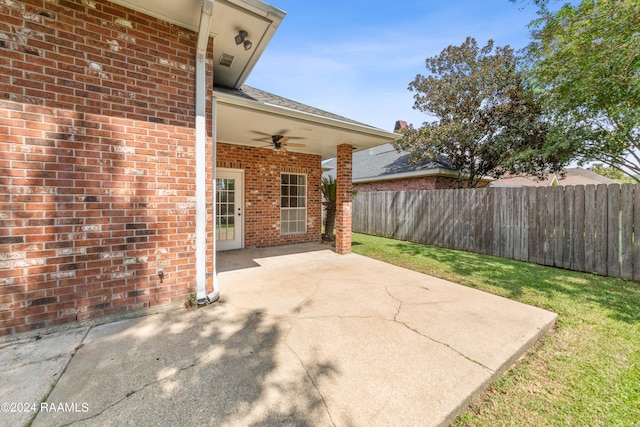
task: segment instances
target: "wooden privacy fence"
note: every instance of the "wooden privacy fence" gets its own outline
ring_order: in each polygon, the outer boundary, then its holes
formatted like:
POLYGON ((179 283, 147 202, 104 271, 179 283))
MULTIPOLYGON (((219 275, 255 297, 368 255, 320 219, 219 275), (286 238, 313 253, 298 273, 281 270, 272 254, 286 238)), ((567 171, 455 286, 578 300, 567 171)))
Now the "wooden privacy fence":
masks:
POLYGON ((594 272, 601 275, 640 280, 640 185, 624 184, 556 187, 539 187, 383 192, 360 192, 355 196, 353 206, 353 231, 362 233, 491 255, 584 272, 594 272))

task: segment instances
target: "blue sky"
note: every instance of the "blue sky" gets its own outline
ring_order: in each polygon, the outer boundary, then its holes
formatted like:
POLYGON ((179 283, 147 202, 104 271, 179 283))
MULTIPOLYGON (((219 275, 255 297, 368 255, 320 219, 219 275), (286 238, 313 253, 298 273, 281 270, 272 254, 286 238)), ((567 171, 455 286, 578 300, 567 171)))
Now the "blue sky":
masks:
POLYGON ((474 37, 482 46, 491 38, 499 45, 509 45, 518 50, 527 45, 529 38, 528 24, 536 17, 536 9, 523 3, 514 4, 506 0, 428 0, 383 1, 345 0, 339 1, 267 0, 270 4, 288 12, 246 84, 386 130, 391 130, 396 120, 403 119, 417 127, 430 117, 413 109, 413 94, 406 88, 416 75, 425 73, 424 59, 438 54, 449 45, 460 45, 468 35, 474 37))

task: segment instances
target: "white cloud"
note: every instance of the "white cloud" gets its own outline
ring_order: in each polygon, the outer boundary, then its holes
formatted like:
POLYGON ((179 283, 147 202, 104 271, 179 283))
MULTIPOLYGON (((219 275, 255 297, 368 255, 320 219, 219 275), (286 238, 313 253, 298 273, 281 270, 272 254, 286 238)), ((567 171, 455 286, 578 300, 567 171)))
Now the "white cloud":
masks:
POLYGON ((475 36, 479 44, 484 44, 490 38, 494 38, 498 44, 508 44, 503 39, 508 39, 517 33, 520 37, 527 32, 525 26, 530 18, 522 18, 522 22, 499 22, 500 16, 478 19, 461 9, 456 10, 455 6, 444 11, 414 16, 384 27, 367 27, 364 23, 355 28, 348 40, 337 39, 320 32, 315 33, 310 29, 306 39, 300 35, 288 34, 283 26, 278 30, 281 34, 273 40, 258 63, 247 83, 267 91, 375 126, 390 130, 398 119, 406 120, 417 127, 430 118, 425 114, 413 109, 413 93, 406 88, 416 75, 425 72, 424 63, 425 58, 436 55, 448 45, 462 43, 466 36, 475 36), (286 41, 296 39, 295 44, 286 41))

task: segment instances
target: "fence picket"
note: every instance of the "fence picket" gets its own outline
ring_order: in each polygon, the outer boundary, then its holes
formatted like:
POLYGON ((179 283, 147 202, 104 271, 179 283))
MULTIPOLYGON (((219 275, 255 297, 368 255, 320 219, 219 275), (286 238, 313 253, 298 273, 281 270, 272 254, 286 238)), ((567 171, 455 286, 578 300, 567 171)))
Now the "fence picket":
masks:
POLYGON ((544 238, 544 265, 553 266, 555 245, 554 244, 555 211, 555 193, 552 187, 544 188, 545 205, 544 205, 546 217, 542 218, 541 226, 543 226, 545 231, 544 238))
POLYGON ((573 262, 573 250, 574 230, 573 225, 575 222, 575 191, 573 186, 568 186, 564 188, 564 201, 563 214, 564 218, 563 225, 563 230, 564 234, 562 238, 563 253, 562 260, 562 268, 571 270, 573 262))
POLYGON ((493 220, 492 235, 491 243, 492 242, 491 252, 497 256, 501 256, 502 252, 503 252, 501 243, 502 241, 502 225, 500 216, 502 203, 502 199, 503 189, 498 188, 497 191, 491 192, 494 199, 492 202, 493 209, 489 212, 493 220))
POLYGON ((633 201, 628 203, 633 204, 633 220, 634 224, 633 231, 633 247, 632 245, 633 253, 632 257, 633 263, 633 280, 640 281, 640 184, 638 185, 634 185, 634 197, 633 201))
POLYGON ((464 251, 472 251, 476 245, 475 240, 476 235, 474 227, 474 219, 473 215, 475 211, 476 213, 478 208, 477 202, 478 198, 478 192, 470 190, 465 190, 465 195, 468 202, 467 207, 465 211, 465 228, 466 230, 465 235, 466 237, 464 251))
POLYGON ((554 211, 553 234, 553 266, 558 267, 563 267, 564 221, 564 192, 562 187, 558 186, 559 187, 552 187, 552 191, 554 195, 554 201, 553 205, 554 211))
POLYGON ((596 273, 603 275, 607 274, 608 251, 607 246, 608 240, 607 236, 608 224, 608 206, 607 185, 596 185, 596 203, 595 208, 596 212, 595 247, 595 257, 594 255, 595 269, 596 273))
MULTIPOLYGON (((487 253, 484 245, 485 239, 486 217, 486 208, 487 202, 486 202, 489 192, 486 188, 484 191, 473 192, 476 194, 477 209, 479 210, 472 212, 472 225, 475 229, 475 243, 478 248, 480 248, 481 253, 487 253)), ((472 251, 476 249, 471 249, 472 251)))
POLYGON ((620 201, 620 243, 619 247, 620 257, 620 277, 627 279, 633 279, 633 259, 632 255, 633 243, 632 239, 633 233, 633 206, 634 186, 630 184, 625 184, 621 186, 620 201))
POLYGON ((620 186, 616 186, 608 189, 607 194, 607 206, 608 210, 607 223, 607 273, 615 277, 620 277, 620 228, 620 186))
POLYGON ((437 217, 436 222, 436 227, 435 234, 434 245, 442 247, 445 247, 443 236, 444 234, 444 225, 447 219, 447 206, 444 205, 444 191, 435 191, 435 205, 440 213, 437 217))
POLYGON ((596 265, 595 260, 597 255, 596 236, 596 185, 587 185, 585 188, 585 251, 585 264, 584 271, 591 273, 596 272, 596 265))
POLYGON ((572 248, 573 260, 571 269, 578 271, 585 271, 585 190, 584 186, 576 186, 574 189, 574 212, 572 226, 572 234, 573 238, 572 243, 572 248))
POLYGON ((528 213, 528 235, 529 239, 528 244, 528 260, 542 265, 544 258, 542 249, 543 243, 540 222, 541 202, 538 201, 538 195, 541 193, 532 188, 525 188, 529 205, 528 213))
POLYGON ((519 188, 515 193, 518 210, 517 212, 518 216, 517 227, 516 225, 515 234, 516 239, 515 246, 516 250, 514 254, 514 259, 524 261, 528 259, 529 237, 529 222, 528 211, 529 204, 528 193, 526 192, 526 188, 519 188))

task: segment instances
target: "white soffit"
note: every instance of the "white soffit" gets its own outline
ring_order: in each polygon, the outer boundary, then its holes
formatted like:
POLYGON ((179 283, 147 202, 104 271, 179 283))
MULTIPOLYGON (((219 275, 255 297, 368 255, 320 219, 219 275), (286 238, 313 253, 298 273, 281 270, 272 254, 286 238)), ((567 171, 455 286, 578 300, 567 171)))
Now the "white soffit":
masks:
MULTIPOLYGON (((209 35, 214 38, 214 55, 215 83, 224 87, 238 88, 245 82, 285 15, 285 12, 259 0, 214 0, 213 15, 213 24, 209 35), (235 37, 241 29, 248 32, 247 39, 251 41, 253 45, 251 49, 245 50, 243 46, 235 44, 235 37), (223 55, 227 63, 231 62, 230 66, 219 65, 223 55)), ((115 3, 190 30, 197 32, 199 24, 201 9, 201 0, 111 0, 115 3)))
POLYGON ((320 155, 324 159, 335 157, 337 145, 350 144, 357 150, 378 146, 396 140, 400 135, 372 127, 350 123, 273 105, 242 99, 217 92, 213 92, 217 99, 217 142, 265 148, 270 148, 269 136, 280 134, 295 138, 289 142, 304 144, 304 147, 291 147, 287 149, 293 153, 297 152, 320 155))

